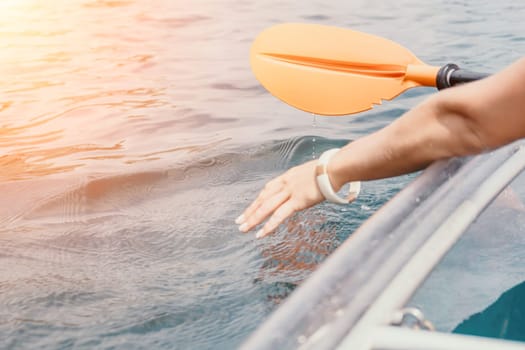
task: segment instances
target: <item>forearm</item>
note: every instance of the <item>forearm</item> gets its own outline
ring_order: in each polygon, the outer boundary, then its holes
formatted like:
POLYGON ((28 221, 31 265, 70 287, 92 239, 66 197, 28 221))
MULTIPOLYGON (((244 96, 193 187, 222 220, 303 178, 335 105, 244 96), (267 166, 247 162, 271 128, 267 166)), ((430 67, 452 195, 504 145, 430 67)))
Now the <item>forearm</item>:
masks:
MULTIPOLYGON (((337 190, 345 183, 357 180, 369 180, 395 176, 419 170, 434 161, 455 156, 474 154, 506 144, 519 138, 525 137, 525 58, 501 72, 483 80, 448 89, 434 95, 383 129, 349 144, 333 156, 328 164, 328 173, 332 187, 337 190)), ((271 232, 293 213, 321 202, 324 198, 316 183, 317 162, 313 160, 292 168, 282 175, 270 181, 251 204, 236 221, 242 233, 248 231, 268 218, 266 223, 256 236, 260 238, 271 232)))
POLYGON ((357 180, 371 180, 395 176, 419 170, 434 161, 454 156, 477 152, 481 147, 474 136, 467 140, 462 137, 468 129, 467 124, 463 123, 462 117, 452 112, 447 112, 447 117, 440 117, 439 113, 443 113, 439 99, 434 97, 404 115, 393 123, 377 132, 357 140, 349 144, 333 157, 329 165, 328 171, 333 187, 338 188, 347 182, 357 180))
POLYGON ((405 114, 384 129, 353 142, 333 157, 329 165, 328 172, 333 185, 337 189, 344 183, 355 180, 369 180, 395 176, 422 169, 435 160, 478 153, 486 149, 494 148, 525 136, 525 60, 521 60, 503 71, 485 80, 440 92, 405 114))

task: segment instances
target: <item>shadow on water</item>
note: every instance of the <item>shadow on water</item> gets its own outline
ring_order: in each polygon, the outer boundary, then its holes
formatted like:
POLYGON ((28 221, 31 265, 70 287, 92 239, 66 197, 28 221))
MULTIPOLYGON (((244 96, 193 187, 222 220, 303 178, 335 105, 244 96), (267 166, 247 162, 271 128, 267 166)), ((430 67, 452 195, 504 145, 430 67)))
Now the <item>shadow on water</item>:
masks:
MULTIPOLYGON (((266 180, 292 166, 300 164, 317 156, 325 150, 332 147, 339 147, 345 144, 347 140, 333 140, 312 136, 302 136, 247 148, 240 152, 236 151, 221 153, 211 157, 207 155, 210 149, 221 145, 222 141, 200 147, 194 146, 181 147, 163 152, 187 151, 195 153, 194 159, 182 162, 176 167, 163 170, 156 170, 117 174, 93 174, 74 178, 34 176, 32 180, 14 181, 10 177, 0 185, 3 194, 0 218, 2 222, 12 221, 16 218, 30 220, 48 217, 56 217, 58 221, 75 221, 75 217, 88 217, 92 214, 115 213, 140 204, 141 202, 160 197, 179 196, 197 189, 218 187, 233 184, 239 185, 256 183, 251 188, 253 196, 266 180), (29 197, 19 196, 21 192, 30 193, 29 197)), ((5 162, 6 176, 11 172, 17 174, 21 174, 19 162, 5 162)), ((27 164, 27 173, 36 173, 39 167, 34 164, 27 164)), ((46 175, 53 174, 53 169, 42 170, 46 175)), ((210 200, 222 200, 222 198, 210 198, 210 200)))

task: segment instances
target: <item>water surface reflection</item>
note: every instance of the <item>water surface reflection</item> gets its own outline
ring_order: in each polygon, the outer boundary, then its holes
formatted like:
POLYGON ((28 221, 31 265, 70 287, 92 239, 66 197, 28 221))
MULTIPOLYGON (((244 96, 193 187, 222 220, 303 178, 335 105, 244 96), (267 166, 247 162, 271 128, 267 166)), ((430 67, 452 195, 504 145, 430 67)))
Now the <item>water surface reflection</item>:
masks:
POLYGON ((407 182, 406 178, 366 184, 361 198, 348 210, 326 205, 297 217, 268 240, 255 241, 251 235, 240 235, 232 221, 268 179, 287 168, 388 124, 431 92, 427 90, 413 91, 356 118, 318 118, 313 128, 311 116, 288 107, 264 91, 251 74, 248 60, 249 44, 261 30, 277 22, 304 21, 349 27, 394 39, 414 51, 426 62, 440 64, 452 61, 478 71, 495 71, 525 52, 523 36, 523 6, 481 1, 474 3, 403 0, 391 4, 364 0, 335 3, 313 0, 297 2, 137 0, 1 0, 0 5, 0 248, 0 328, 1 348, 232 348, 239 344, 326 256, 378 207, 407 182))

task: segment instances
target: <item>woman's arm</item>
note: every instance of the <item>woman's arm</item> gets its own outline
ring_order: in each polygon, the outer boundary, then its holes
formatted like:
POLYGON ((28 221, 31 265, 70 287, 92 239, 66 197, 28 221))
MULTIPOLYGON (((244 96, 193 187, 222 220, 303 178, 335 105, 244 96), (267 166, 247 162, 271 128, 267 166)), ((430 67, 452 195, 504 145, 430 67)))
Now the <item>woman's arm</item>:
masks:
MULTIPOLYGON (((350 143, 333 156, 328 165, 328 173, 333 189, 338 190, 347 182, 359 180, 369 180, 396 176, 422 169, 434 161, 450 157, 474 154, 506 144, 525 136, 525 59, 521 59, 501 72, 483 80, 442 91, 426 100, 383 129, 350 143)), ((254 201, 235 222, 240 224, 239 230, 247 232, 270 216, 266 224, 257 234, 259 238, 271 233, 278 225, 295 212, 312 206, 324 200, 317 186, 315 173, 316 161, 311 161, 293 168, 269 182, 254 201)))

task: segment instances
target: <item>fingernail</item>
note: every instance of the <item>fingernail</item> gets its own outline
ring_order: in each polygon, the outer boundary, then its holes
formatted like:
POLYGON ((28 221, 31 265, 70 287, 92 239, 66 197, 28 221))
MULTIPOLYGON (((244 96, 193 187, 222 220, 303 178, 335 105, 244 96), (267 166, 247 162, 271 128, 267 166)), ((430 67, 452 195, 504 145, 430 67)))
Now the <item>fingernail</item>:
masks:
POLYGON ((248 224, 247 223, 243 223, 240 227, 239 225, 239 231, 244 232, 246 232, 248 228, 248 224))
POLYGON ((259 229, 261 230, 257 231, 256 235, 255 235, 257 239, 264 237, 264 234, 263 229, 259 229))
POLYGON ((240 216, 235 219, 235 223, 239 225, 243 223, 245 220, 244 214, 241 214, 240 216))

